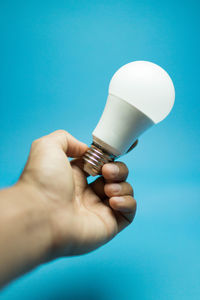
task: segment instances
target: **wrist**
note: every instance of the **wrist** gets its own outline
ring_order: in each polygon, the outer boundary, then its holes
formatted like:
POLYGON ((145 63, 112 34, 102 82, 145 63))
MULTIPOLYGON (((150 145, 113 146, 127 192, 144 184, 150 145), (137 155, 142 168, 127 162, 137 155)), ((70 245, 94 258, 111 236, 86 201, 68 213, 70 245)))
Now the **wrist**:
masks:
POLYGON ((47 261, 52 242, 52 236, 49 224, 49 218, 48 213, 43 205, 39 204, 37 192, 20 182, 19 182, 10 188, 1 191, 0 204, 0 234, 1 238, 0 243, 0 263, 1 273, 5 275, 0 281, 0 285, 5 283, 19 275, 20 275, 41 263, 47 261))
POLYGON ((32 186, 20 181, 9 189, 10 195, 10 208, 7 210, 11 212, 6 221, 11 224, 13 229, 18 231, 16 236, 21 242, 21 252, 25 252, 24 253, 29 261, 34 263, 34 261, 39 263, 46 260, 47 255, 51 248, 52 240, 52 235, 50 225, 50 209, 45 203, 40 194, 39 191, 32 186))

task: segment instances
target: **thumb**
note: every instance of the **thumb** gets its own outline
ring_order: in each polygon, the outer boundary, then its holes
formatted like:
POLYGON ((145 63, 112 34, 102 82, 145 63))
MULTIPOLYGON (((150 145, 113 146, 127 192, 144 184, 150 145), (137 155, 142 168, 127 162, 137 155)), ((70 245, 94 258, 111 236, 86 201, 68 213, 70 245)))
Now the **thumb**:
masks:
POLYGON ((87 151, 88 147, 86 144, 78 140, 65 130, 58 130, 46 136, 47 139, 51 140, 51 142, 55 143, 60 147, 61 147, 66 154, 70 157, 79 157, 81 156, 87 151))

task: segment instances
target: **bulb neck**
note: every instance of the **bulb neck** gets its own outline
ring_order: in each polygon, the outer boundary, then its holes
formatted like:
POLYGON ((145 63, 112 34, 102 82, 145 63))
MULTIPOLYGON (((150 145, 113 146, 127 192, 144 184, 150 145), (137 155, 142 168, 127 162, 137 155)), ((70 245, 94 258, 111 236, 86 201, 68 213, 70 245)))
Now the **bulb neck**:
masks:
POLYGON ((109 153, 99 145, 93 142, 91 146, 84 155, 83 158, 84 165, 83 166, 84 171, 88 173, 89 175, 94 176, 101 175, 101 170, 104 164, 111 162, 113 162, 116 156, 112 155, 114 154, 109 153))

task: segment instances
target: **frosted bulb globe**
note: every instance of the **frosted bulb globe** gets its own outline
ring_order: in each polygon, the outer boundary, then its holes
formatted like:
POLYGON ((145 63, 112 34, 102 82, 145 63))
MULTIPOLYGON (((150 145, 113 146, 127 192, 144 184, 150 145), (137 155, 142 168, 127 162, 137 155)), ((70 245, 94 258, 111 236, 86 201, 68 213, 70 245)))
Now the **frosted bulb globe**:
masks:
POLYGON ((103 164, 113 160, 117 157, 124 154, 142 133, 153 125, 163 120, 169 113, 173 107, 175 96, 175 90, 171 79, 165 70, 153 63, 145 61, 135 61, 122 66, 114 75, 110 81, 108 99, 103 113, 96 127, 93 132, 93 143, 91 147, 86 153, 84 157, 84 170, 93 176, 100 174, 103 164))
POLYGON ((109 94, 113 95, 126 101, 135 107, 142 112, 148 117, 155 123, 162 121, 169 113, 173 107, 175 96, 175 92, 173 84, 171 79, 165 70, 159 66, 151 62, 143 61, 136 61, 127 64, 123 66, 115 73, 110 82, 109 89, 109 94))

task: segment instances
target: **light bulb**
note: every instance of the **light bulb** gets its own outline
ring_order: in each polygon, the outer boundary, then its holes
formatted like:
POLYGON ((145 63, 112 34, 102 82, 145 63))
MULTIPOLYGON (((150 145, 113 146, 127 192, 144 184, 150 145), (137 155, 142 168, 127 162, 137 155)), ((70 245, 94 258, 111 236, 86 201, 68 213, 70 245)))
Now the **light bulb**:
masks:
POLYGON ((173 107, 175 96, 175 90, 171 79, 165 70, 153 63, 146 61, 135 61, 122 66, 114 75, 111 80, 109 86, 109 92, 106 105, 102 115, 97 125, 92 134, 93 138, 93 142, 90 148, 85 154, 83 158, 84 162, 84 170, 90 175, 95 176, 101 173, 101 169, 104 164, 112 161, 116 158, 126 153, 131 146, 143 132, 155 124, 163 120, 169 113, 173 107))

